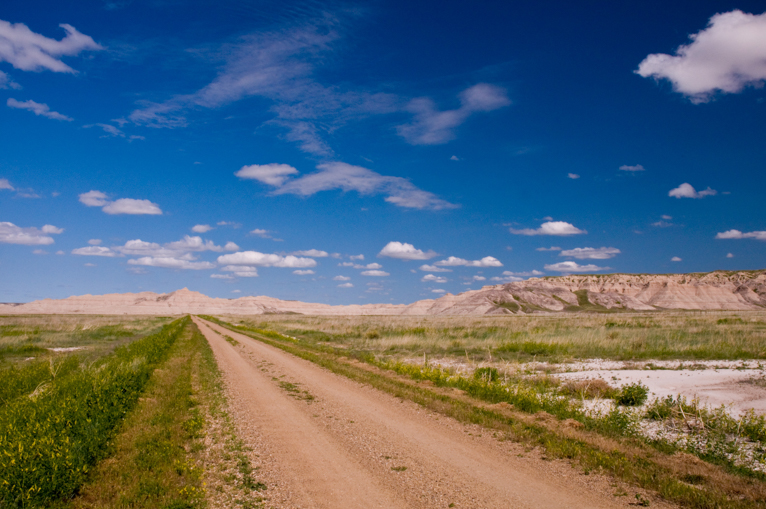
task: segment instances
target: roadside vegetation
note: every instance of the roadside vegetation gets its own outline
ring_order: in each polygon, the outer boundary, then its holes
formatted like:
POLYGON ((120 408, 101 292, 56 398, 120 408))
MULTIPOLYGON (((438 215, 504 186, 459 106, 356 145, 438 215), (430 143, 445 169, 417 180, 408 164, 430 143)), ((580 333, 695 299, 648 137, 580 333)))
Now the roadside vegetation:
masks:
POLYGON ((312 317, 297 315, 272 315, 249 318, 231 317, 231 322, 277 331, 285 335, 320 344, 394 358, 418 355, 462 357, 477 362, 492 360, 525 361, 534 359, 560 362, 574 359, 655 360, 731 360, 766 359, 766 315, 762 312, 671 312, 599 314, 595 313, 516 316, 453 317, 431 316, 368 316, 312 317))
POLYGON ((738 419, 681 398, 668 398, 640 406, 647 398, 646 388, 637 383, 617 390, 602 382, 562 382, 545 374, 520 371, 510 375, 487 365, 467 374, 431 363, 430 356, 448 356, 453 341, 461 341, 461 354, 474 362, 496 357, 503 348, 520 356, 576 360, 571 352, 612 354, 612 358, 631 358, 619 343, 642 338, 653 345, 644 352, 664 353, 666 358, 733 358, 735 352, 750 352, 750 358, 760 358, 766 349, 764 314, 693 313, 665 316, 616 315, 580 318, 536 317, 507 318, 507 331, 496 321, 471 318, 393 320, 389 317, 320 318, 312 317, 260 317, 256 320, 232 319, 233 324, 212 320, 337 372, 464 421, 491 427, 508 438, 543 447, 546 455, 578 461, 584 473, 601 470, 643 488, 655 490, 662 497, 690 508, 761 507, 766 501, 766 476, 762 469, 766 455, 766 420, 750 412, 738 419), (526 339, 511 343, 521 333, 546 338, 540 350, 524 347, 526 339), (585 403, 592 398, 603 398, 609 403, 596 408, 585 403), (354 363, 360 361, 380 369, 363 369, 354 363), (419 362, 412 361, 415 351, 421 355, 419 362), (587 330, 576 332, 581 320, 587 330), (518 349, 508 348, 509 344, 523 345, 518 349))

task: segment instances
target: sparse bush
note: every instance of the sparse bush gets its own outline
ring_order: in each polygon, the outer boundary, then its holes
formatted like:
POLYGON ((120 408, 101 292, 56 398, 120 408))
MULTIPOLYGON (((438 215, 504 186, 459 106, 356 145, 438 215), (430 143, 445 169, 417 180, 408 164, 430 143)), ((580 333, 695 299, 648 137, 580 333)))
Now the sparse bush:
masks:
POLYGON ((373 329, 365 333, 365 338, 370 339, 375 339, 380 338, 380 334, 377 330, 373 329))
POLYGON ((593 379, 589 380, 571 381, 561 386, 561 392, 565 394, 581 398, 581 399, 614 398, 618 391, 609 385, 602 379, 593 379))
POLYGON ((648 399, 648 387, 645 386, 640 382, 629 384, 623 386, 616 398, 617 404, 623 406, 640 406, 648 399))
POLYGON ((480 367, 475 370, 473 375, 476 380, 481 380, 485 382, 493 382, 499 380, 499 374, 497 369, 492 367, 480 367))

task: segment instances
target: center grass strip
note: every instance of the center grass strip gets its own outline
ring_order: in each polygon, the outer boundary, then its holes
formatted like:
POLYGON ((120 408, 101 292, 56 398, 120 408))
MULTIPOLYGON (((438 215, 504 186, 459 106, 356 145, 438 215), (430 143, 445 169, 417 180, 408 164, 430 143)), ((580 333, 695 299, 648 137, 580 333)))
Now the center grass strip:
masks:
POLYGON ((90 478, 73 500, 56 504, 55 509, 85 509, 110 507, 176 509, 189 509, 201 507, 231 507, 254 508, 263 507, 261 493, 267 486, 255 481, 247 449, 238 437, 229 416, 220 373, 207 341, 194 324, 190 322, 169 352, 168 357, 154 372, 140 401, 124 422, 119 433, 110 444, 109 457, 97 465, 90 478))
POLYGON ((554 417, 544 412, 535 415, 525 414, 500 405, 492 406, 447 389, 425 387, 411 379, 369 365, 348 363, 353 358, 350 354, 299 342, 271 331, 254 331, 244 327, 234 326, 210 317, 203 317, 218 324, 326 368, 333 372, 384 391, 397 397, 410 400, 424 407, 462 421, 476 424, 505 433, 507 437, 519 442, 542 446, 549 456, 574 460, 580 464, 585 473, 595 470, 605 472, 631 484, 656 492, 659 496, 685 507, 705 509, 723 508, 762 508, 766 502, 766 484, 759 479, 737 476, 688 454, 665 454, 636 440, 605 437, 593 432, 568 428, 554 417))

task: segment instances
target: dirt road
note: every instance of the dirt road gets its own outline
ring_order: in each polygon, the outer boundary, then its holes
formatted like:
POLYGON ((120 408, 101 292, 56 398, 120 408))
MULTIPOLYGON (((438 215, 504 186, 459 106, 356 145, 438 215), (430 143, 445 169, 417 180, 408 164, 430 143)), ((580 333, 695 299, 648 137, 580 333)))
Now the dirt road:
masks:
POLYGON ((563 462, 545 461, 516 443, 496 441, 486 430, 428 412, 420 407, 332 373, 305 360, 195 317, 194 321, 210 343, 226 381, 232 407, 245 441, 257 452, 257 476, 267 484, 267 507, 356 509, 377 507, 396 508, 598 508, 625 507, 636 500, 622 487, 600 476, 587 476, 563 462), (240 342, 238 346, 230 345, 216 330, 240 342))

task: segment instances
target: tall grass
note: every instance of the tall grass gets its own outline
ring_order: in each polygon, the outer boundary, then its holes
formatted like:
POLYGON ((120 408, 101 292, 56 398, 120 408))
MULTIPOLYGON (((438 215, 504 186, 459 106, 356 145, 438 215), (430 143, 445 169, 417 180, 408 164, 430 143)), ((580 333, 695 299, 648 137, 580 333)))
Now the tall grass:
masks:
POLYGON ((120 348, 111 355, 62 377, 57 377, 47 386, 25 397, 16 398, 0 409, 0 507, 34 507, 41 506, 52 500, 69 496, 81 485, 90 469, 101 455, 116 426, 135 403, 155 366, 160 362, 181 331, 190 322, 187 317, 163 327, 161 331, 120 348))

